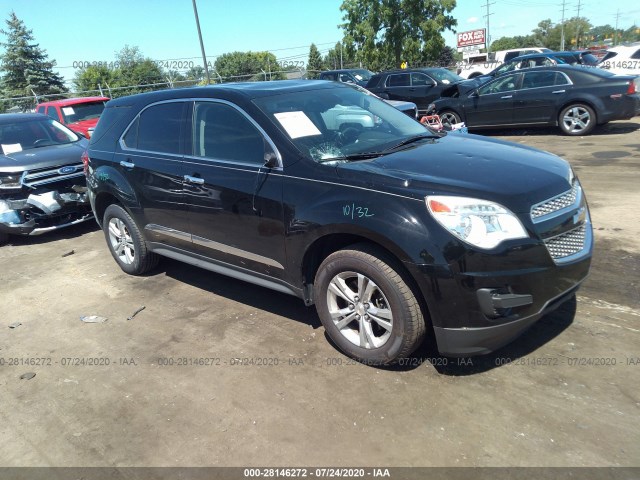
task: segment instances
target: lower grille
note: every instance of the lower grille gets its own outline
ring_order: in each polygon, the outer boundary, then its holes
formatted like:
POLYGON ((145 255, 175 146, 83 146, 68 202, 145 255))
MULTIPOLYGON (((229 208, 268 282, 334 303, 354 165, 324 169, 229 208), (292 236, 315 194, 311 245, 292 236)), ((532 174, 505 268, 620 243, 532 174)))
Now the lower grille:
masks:
POLYGON ((582 224, 580 226, 556 236, 543 240, 552 258, 557 262, 579 253, 585 248, 585 244, 587 231, 587 224, 582 224))

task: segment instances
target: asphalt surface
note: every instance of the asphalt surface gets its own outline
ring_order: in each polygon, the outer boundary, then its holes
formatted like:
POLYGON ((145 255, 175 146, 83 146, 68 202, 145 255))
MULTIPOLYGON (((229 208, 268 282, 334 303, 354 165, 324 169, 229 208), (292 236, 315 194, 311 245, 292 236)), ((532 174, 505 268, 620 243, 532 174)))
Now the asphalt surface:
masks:
POLYGON ((517 341, 491 355, 459 361, 438 356, 430 340, 404 365, 384 369, 355 364, 329 344, 315 312, 297 299, 165 259, 157 270, 144 277, 126 276, 108 253, 103 234, 93 222, 43 237, 13 238, 0 252, 0 466, 640 466, 640 214, 640 117, 630 121, 613 123, 584 138, 563 137, 553 129, 484 133, 557 153, 572 163, 587 193, 595 230, 596 249, 591 274, 573 301, 543 319, 517 341), (79 317, 89 315, 107 317, 104 323, 83 323, 79 317))

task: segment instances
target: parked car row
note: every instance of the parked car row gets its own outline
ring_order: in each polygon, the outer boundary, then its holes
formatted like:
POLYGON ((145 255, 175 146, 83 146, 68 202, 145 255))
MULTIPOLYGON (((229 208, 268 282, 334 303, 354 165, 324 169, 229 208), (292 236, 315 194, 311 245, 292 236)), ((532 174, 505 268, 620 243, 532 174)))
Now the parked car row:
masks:
POLYGON ((445 127, 464 122, 470 129, 523 126, 558 126, 566 135, 588 135, 597 126, 616 120, 630 119, 640 113, 640 88, 639 77, 613 74, 604 69, 595 67, 598 61, 590 52, 552 52, 548 51, 514 57, 489 73, 467 81, 443 68, 393 70, 372 75, 365 88, 383 98, 415 103, 420 111, 439 114, 445 127))

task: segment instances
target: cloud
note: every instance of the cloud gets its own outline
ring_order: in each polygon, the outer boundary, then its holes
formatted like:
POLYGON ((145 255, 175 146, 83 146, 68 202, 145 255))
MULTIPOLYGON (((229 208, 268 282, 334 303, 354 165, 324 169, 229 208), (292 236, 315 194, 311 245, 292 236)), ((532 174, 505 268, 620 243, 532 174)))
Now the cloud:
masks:
POLYGON ((467 23, 471 24, 479 22, 478 21, 478 17, 471 17, 467 19, 467 23))

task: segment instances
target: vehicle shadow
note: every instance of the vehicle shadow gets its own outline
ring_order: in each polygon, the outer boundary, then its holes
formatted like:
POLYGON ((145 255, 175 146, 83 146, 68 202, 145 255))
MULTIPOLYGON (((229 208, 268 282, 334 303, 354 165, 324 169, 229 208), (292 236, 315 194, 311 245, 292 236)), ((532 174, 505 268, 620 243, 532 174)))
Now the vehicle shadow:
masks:
MULTIPOLYGON (((370 365, 384 370, 401 372, 414 370, 424 365, 431 365, 440 375, 453 376, 465 376, 479 374, 515 361, 530 354, 560 334, 573 323, 577 307, 575 295, 554 311, 548 314, 535 323, 529 330, 508 345, 488 355, 458 359, 439 355, 433 333, 428 331, 425 342, 409 357, 392 366, 370 365)), ((236 302, 292 320, 304 323, 317 330, 322 325, 314 308, 305 306, 301 300, 292 296, 191 266, 175 260, 165 258, 153 274, 163 273, 178 281, 236 302)), ((324 337, 339 353, 339 349, 324 332, 324 337)))
POLYGON ((302 300, 294 296, 278 292, 273 290, 202 269, 164 257, 158 267, 149 274, 156 275, 161 272, 178 281, 186 283, 194 287, 257 309, 272 313, 276 315, 307 324, 315 329, 320 327, 321 323, 314 308, 305 306, 302 300))
MULTIPOLYGON (((522 128, 500 129, 470 129, 470 133, 486 136, 514 137, 517 136, 564 136, 557 127, 524 127, 522 128)), ((589 136, 595 136, 621 134, 625 134, 632 133, 640 129, 640 123, 631 121, 615 121, 603 125, 597 126, 589 136)), ((582 138, 579 136, 575 137, 566 137, 569 138, 582 138)))

